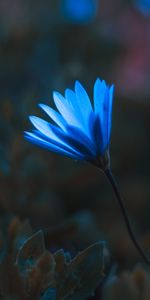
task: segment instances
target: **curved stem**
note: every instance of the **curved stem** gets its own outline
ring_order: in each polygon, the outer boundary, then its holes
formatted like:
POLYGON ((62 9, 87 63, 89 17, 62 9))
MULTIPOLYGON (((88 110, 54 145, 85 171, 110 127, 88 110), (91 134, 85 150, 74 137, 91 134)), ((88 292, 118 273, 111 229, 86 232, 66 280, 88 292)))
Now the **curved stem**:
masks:
POLYGON ((113 189, 119 204, 125 223, 126 224, 129 235, 134 245, 140 254, 147 264, 150 264, 150 260, 146 255, 144 252, 144 251, 138 242, 134 233, 131 225, 129 220, 128 213, 125 206, 124 202, 119 192, 118 186, 112 173, 110 169, 106 169, 104 172, 111 185, 113 189))

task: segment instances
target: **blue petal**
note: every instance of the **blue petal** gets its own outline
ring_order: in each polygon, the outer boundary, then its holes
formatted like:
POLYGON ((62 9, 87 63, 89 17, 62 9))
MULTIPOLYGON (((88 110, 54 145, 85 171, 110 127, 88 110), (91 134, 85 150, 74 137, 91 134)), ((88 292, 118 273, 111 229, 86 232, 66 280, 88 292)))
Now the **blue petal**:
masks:
MULTIPOLYGON (((81 130, 76 127, 70 126, 68 125, 66 129, 67 129, 67 133, 64 132, 57 127, 51 124, 49 124, 53 133, 57 138, 50 139, 50 136, 44 134, 44 138, 49 140, 49 138, 52 143, 58 144, 62 147, 68 147, 67 150, 69 149, 69 150, 85 155, 94 155, 94 157, 96 153, 96 149, 94 144, 81 130)), ((43 133, 40 129, 40 135, 42 134, 43 136, 43 133)))
POLYGON ((98 78, 95 83, 94 86, 94 110, 96 115, 99 115, 102 123, 103 125, 103 110, 105 98, 105 93, 106 95, 107 88, 106 84, 104 80, 102 81, 98 78))
POLYGON ((38 136, 38 131, 42 138, 43 138, 49 142, 58 146, 68 151, 74 152, 74 153, 78 155, 79 153, 78 151, 68 144, 66 137, 66 134, 63 132, 57 127, 38 117, 32 116, 29 117, 29 118, 32 123, 37 130, 37 134, 38 136))
POLYGON ((110 141, 111 128, 112 120, 112 109, 113 99, 114 89, 114 85, 112 85, 109 90, 109 104, 108 119, 108 141, 110 141))
POLYGON ((101 123, 99 117, 94 114, 94 112, 92 113, 91 114, 89 118, 89 124, 91 139, 92 140, 94 145, 95 145, 97 155, 102 154, 104 154, 104 144, 102 128, 101 123))
POLYGON ((87 93, 79 81, 76 81, 75 84, 75 91, 78 103, 79 106, 83 116, 85 120, 89 117, 90 113, 93 111, 91 103, 89 97, 87 93))
POLYGON ((98 116, 99 117, 100 125, 102 136, 102 140, 103 144, 102 148, 106 149, 109 143, 109 132, 108 125, 109 127, 108 120, 109 102, 109 89, 106 85, 105 81, 104 80, 102 81, 98 78, 95 83, 94 88, 94 108, 96 116, 98 116))
POLYGON ((25 132, 25 138, 34 144, 35 144, 43 148, 45 148, 49 150, 62 155, 67 156, 71 158, 78 159, 78 160, 81 159, 82 161, 83 157, 83 156, 79 154, 80 155, 76 155, 72 153, 69 151, 65 150, 60 147, 49 142, 43 139, 37 135, 33 133, 27 132, 25 132))
POLYGON ((113 85, 109 88, 107 88, 104 104, 104 119, 103 124, 104 140, 105 146, 108 146, 110 142, 111 125, 112 106, 113 96, 114 87, 113 85))
POLYGON ((67 128, 69 140, 69 144, 74 145, 75 149, 76 149, 85 155, 87 154, 88 155, 96 156, 96 149, 95 145, 92 140, 89 139, 88 136, 84 134, 81 130, 77 128, 72 126, 68 126, 67 128), (72 143, 71 141, 72 139, 72 143))
POLYGON ((53 131, 51 130, 50 123, 49 123, 46 121, 38 117, 34 116, 30 116, 29 118, 31 122, 37 130, 38 130, 44 135, 48 138, 52 139, 50 140, 55 140, 55 142, 60 142, 59 138, 55 135, 53 131))
POLYGON ((102 126, 100 121, 99 116, 97 116, 94 121, 93 132, 93 139, 95 143, 97 150, 97 155, 103 155, 105 152, 106 148, 106 144, 104 140, 104 134, 103 136, 102 126))
POLYGON ((65 98, 71 107, 71 108, 74 112, 76 116, 77 118, 80 113, 80 110, 78 105, 77 100, 75 93, 75 92, 70 89, 66 89, 65 92, 65 98))
POLYGON ((88 138, 84 135, 80 133, 79 129, 73 136, 69 136, 69 131, 68 133, 69 125, 67 129, 68 134, 66 134, 61 130, 57 127, 38 117, 32 116, 28 117, 34 126, 44 138, 44 139, 49 141, 54 144, 66 150, 68 150, 76 153, 77 154, 82 153, 86 154, 86 153, 90 154, 93 153, 93 149, 88 138), (75 142, 74 142, 73 138, 76 138, 75 142))
POLYGON ((39 104, 40 108, 42 108, 53 121, 61 128, 65 131, 66 131, 66 124, 67 124, 63 117, 57 112, 52 108, 44 104, 39 104))
POLYGON ((108 134, 109 130, 108 125, 109 107, 109 89, 107 89, 105 93, 105 95, 103 107, 103 123, 101 123, 102 129, 103 138, 104 148, 106 148, 108 146, 109 142, 109 138, 108 134))
POLYGON ((70 89, 66 89, 65 94, 65 98, 68 102, 69 103, 74 114, 74 115, 80 124, 82 127, 83 125, 83 117, 82 117, 80 109, 78 105, 77 98, 74 92, 70 89))
POLYGON ((78 120, 78 116, 75 114, 73 109, 72 104, 69 103, 60 93, 56 92, 54 92, 53 95, 54 101, 57 108, 61 114, 68 124, 72 124, 70 125, 80 127, 80 121, 78 120))
POLYGON ((91 141, 94 141, 93 134, 93 129, 95 122, 96 117, 94 112, 92 110, 91 114, 90 114, 88 119, 87 122, 89 134, 89 137, 91 141))

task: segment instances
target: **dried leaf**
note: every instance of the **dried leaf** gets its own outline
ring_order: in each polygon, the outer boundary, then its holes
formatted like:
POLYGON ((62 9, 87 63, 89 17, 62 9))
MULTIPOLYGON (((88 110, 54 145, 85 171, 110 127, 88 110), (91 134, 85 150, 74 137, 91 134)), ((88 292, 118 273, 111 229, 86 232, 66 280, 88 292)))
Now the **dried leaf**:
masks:
POLYGON ((31 237, 24 242, 23 246, 19 249, 16 260, 17 262, 17 263, 22 270, 23 271, 26 269, 27 265, 34 265, 34 264, 39 257, 45 252, 45 245, 43 232, 41 230, 39 231, 31 236, 31 237))
POLYGON ((53 281, 55 279, 53 279, 55 275, 55 261, 52 255, 47 251, 45 251, 41 257, 38 260, 36 264, 28 273, 28 281, 29 299, 34 300, 40 299, 40 297, 41 293, 47 289, 53 281))
POLYGON ((56 286, 57 288, 56 300, 68 300, 75 299, 82 300, 87 298, 88 296, 93 295, 94 290, 103 279, 105 274, 103 273, 104 267, 104 242, 98 242, 89 247, 77 255, 65 268, 65 272, 58 274, 56 286))
POLYGON ((8 231, 8 240, 9 244, 8 245, 9 251, 10 253, 14 253, 20 248, 27 238, 28 238, 32 235, 33 231, 30 224, 28 220, 26 220, 23 222, 22 222, 17 218, 13 218, 9 226, 8 231))
POLYGON ((69 253, 65 253, 63 249, 58 250, 57 252, 55 252, 54 256, 56 264, 56 273, 60 273, 65 272, 68 266, 68 262, 72 261, 71 260, 71 257, 69 253))
POLYGON ((41 300, 55 300, 56 298, 56 289, 54 288, 49 288, 44 294, 41 298, 41 300))

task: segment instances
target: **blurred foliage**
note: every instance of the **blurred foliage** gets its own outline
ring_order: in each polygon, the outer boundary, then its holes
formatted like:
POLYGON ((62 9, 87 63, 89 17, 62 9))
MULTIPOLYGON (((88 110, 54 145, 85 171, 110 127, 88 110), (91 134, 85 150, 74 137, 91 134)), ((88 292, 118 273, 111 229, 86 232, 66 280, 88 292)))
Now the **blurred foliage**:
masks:
POLYGON ((28 222, 20 222, 18 218, 13 218, 8 227, 7 237, 8 239, 5 249, 1 248, 0 279, 0 296, 4 299, 20 299, 24 300, 29 299, 33 300, 44 299, 56 300, 65 299, 85 299, 92 294, 97 286, 104 278, 104 242, 99 242, 95 243, 78 254, 72 259, 69 253, 65 253, 63 249, 58 250, 53 254, 46 249, 43 232, 39 231, 31 235, 32 229, 28 222), (20 247, 18 246, 18 242, 22 241, 20 247), (29 235, 28 239, 24 238, 29 235))
MULTIPOLYGON (((75 22, 65 16, 61 1, 33 1, 14 0, 0 0, 0 153, 0 234, 1 262, 0 289, 6 299, 26 299, 26 291, 24 284, 29 284, 32 295, 43 300, 56 299, 56 282, 61 281, 59 271, 55 279, 55 286, 49 284, 55 269, 56 257, 65 261, 69 259, 68 252, 75 258, 70 260, 71 266, 75 260, 79 264, 75 271, 63 271, 63 280, 71 280, 73 295, 61 296, 61 299, 81 299, 88 298, 96 287, 95 295, 90 299, 105 300, 124 299, 149 300, 149 270, 136 264, 140 259, 128 236, 118 208, 107 182, 101 173, 89 165, 72 161, 28 144, 23 138, 23 131, 29 128, 28 114, 42 114, 36 105, 41 102, 53 105, 52 100, 52 91, 57 90, 63 93, 66 87, 72 87, 75 79, 81 80, 92 98, 93 92, 91 88, 97 76, 103 78, 109 83, 115 83, 115 94, 111 148, 112 167, 118 179, 134 227, 144 248, 149 254, 150 244, 150 224, 149 220, 150 202, 149 174, 150 166, 149 154, 150 150, 149 134, 150 130, 149 116, 150 112, 150 62, 149 58, 150 48, 150 19, 141 12, 135 1, 101 0, 97 2, 97 12, 90 22, 75 22), (105 263, 105 278, 103 278, 101 256, 103 252, 98 240, 108 243, 104 251, 105 263), (38 253, 28 254, 31 249, 25 250, 28 244, 37 248, 38 253), (81 279, 82 285, 78 285, 77 276, 81 279), (70 278, 71 272, 79 274, 70 278), (79 256, 86 258, 79 263, 79 256), (24 259, 24 251, 29 251, 24 259), (83 248, 84 252, 78 253, 83 248), (93 273, 99 268, 98 273, 93 273)), ((62 281, 62 292, 66 293, 63 286, 66 281, 62 281)))
MULTIPOLYGON (((0 249, 0 295, 1 299, 22 299, 27 300, 42 299, 54 300, 91 299, 114 300, 126 299, 137 300, 148 300, 150 291, 150 277, 149 270, 140 265, 135 266, 133 271, 124 271, 117 275, 114 263, 110 269, 106 268, 108 263, 108 252, 104 242, 97 242, 93 244, 77 254, 72 259, 70 253, 61 249, 51 252, 50 250, 52 241, 50 237, 52 233, 48 232, 45 234, 40 230, 34 233, 32 228, 28 221, 21 221, 17 218, 11 218, 7 224, 8 229, 5 233, 5 236, 1 230, 0 249), (104 274, 104 269, 107 269, 107 275, 104 274), (47 240, 47 246, 44 244, 47 240), (94 292, 97 286, 96 292, 94 292)), ((62 227, 53 231, 53 242, 56 239, 57 235, 62 233, 62 227)), ((69 230, 69 223, 64 227, 69 230)), ((6 220, 3 220, 3 225, 5 224, 6 220)))
POLYGON ((122 273, 118 276, 113 276, 109 278, 103 289, 103 295, 102 299, 105 300, 121 300, 119 299, 139 300, 137 299, 147 300, 149 299, 150 291, 150 275, 148 271, 146 270, 141 266, 136 266, 131 272, 127 271, 122 273))

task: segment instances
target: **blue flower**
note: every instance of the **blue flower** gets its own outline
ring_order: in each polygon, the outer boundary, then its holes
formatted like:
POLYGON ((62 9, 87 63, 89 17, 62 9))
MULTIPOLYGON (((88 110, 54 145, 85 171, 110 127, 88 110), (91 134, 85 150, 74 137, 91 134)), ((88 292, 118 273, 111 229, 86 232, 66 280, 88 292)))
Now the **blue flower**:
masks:
POLYGON ((54 102, 57 108, 58 112, 46 104, 39 104, 40 108, 47 114, 56 125, 55 125, 35 116, 30 116, 29 119, 35 128, 30 132, 25 132, 25 138, 31 142, 37 145, 57 153, 79 160, 85 160, 103 168, 107 164, 108 159, 111 129, 111 123, 112 107, 114 86, 107 86, 104 80, 97 79, 94 85, 94 103, 92 104, 87 93, 79 81, 75 81, 75 90, 66 89, 64 98, 58 91, 53 93, 54 102))

